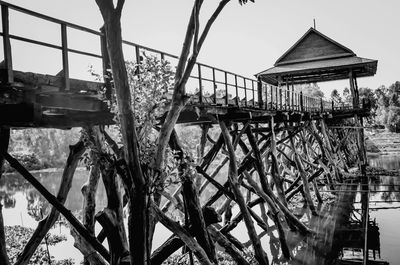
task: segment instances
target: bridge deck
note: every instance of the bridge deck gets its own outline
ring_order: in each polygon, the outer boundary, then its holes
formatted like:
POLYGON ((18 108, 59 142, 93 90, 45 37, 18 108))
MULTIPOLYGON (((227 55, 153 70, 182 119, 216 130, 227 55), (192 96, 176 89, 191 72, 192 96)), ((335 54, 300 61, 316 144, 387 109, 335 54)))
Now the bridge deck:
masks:
MULTIPOLYGON (((45 127, 64 128, 98 124, 112 124, 114 115, 110 112, 107 102, 100 92, 105 84, 74 79, 70 79, 70 90, 66 91, 62 89, 62 77, 13 71, 14 81, 11 85, 0 85, 0 125, 15 127, 45 127)), ((363 116, 368 114, 369 109, 364 106, 354 109, 348 106, 331 106, 321 104, 322 101, 311 103, 302 103, 312 99, 304 96, 298 103, 290 102, 288 97, 281 97, 276 101, 266 101, 261 105, 252 101, 237 101, 230 99, 226 102, 224 98, 203 97, 201 103, 198 95, 192 95, 180 117, 178 123, 204 123, 211 122, 210 115, 218 115, 219 118, 239 121, 252 119, 257 122, 267 121, 271 116, 275 117, 276 122, 286 121, 291 122, 323 118, 341 119, 351 117, 356 113, 363 116)))
MULTIPOLYGON (((4 59, 0 66, 0 125, 16 127, 48 127, 65 128, 86 125, 113 123, 113 114, 109 112, 106 100, 102 95, 105 87, 105 94, 110 95, 110 80, 105 79, 103 83, 73 79, 70 75, 71 70, 70 57, 78 55, 90 61, 94 59, 101 61, 103 73, 109 73, 109 64, 105 44, 104 34, 100 32, 38 13, 1 1, 2 24, 3 54, 4 59), (58 26, 60 39, 52 42, 28 37, 22 33, 13 34, 11 24, 14 20, 10 19, 15 13, 58 26), (13 57, 18 56, 20 46, 24 47, 23 54, 30 54, 32 58, 24 57, 22 61, 31 62, 35 56, 35 51, 27 52, 32 46, 47 50, 41 56, 48 60, 55 52, 61 54, 62 62, 58 64, 63 66, 58 75, 40 74, 37 68, 22 71, 13 65, 13 57), (93 47, 94 51, 72 48, 73 38, 68 34, 74 31, 80 32, 85 39, 97 39, 97 47, 93 47)), ((223 118, 236 120, 245 119, 262 120, 274 115, 277 121, 294 121, 318 118, 322 115, 337 119, 351 117, 356 113, 367 116, 368 110, 363 106, 353 109, 348 106, 338 106, 320 99, 306 96, 288 84, 284 87, 271 86, 257 80, 201 63, 197 63, 187 85, 187 91, 192 92, 192 97, 179 119, 179 123, 195 123, 210 122, 209 115, 218 115, 223 118)), ((140 64, 145 53, 170 62, 172 67, 179 57, 170 54, 127 41, 123 41, 124 48, 135 53, 133 57, 125 59, 140 64)), ((27 31, 31 25, 26 24, 27 31)))

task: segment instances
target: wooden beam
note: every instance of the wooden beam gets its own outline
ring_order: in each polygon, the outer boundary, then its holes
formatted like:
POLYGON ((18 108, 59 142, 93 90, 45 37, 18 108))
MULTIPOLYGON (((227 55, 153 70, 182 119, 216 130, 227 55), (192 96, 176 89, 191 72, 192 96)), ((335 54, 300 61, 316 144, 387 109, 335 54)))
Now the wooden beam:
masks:
POLYGON ((1 150, 1 153, 11 166, 19 172, 46 200, 58 210, 86 241, 97 251, 98 251, 101 256, 107 260, 111 259, 109 253, 99 241, 94 236, 89 233, 86 229, 76 218, 73 214, 60 203, 54 195, 53 195, 33 176, 14 158, 9 154, 3 150, 1 150))

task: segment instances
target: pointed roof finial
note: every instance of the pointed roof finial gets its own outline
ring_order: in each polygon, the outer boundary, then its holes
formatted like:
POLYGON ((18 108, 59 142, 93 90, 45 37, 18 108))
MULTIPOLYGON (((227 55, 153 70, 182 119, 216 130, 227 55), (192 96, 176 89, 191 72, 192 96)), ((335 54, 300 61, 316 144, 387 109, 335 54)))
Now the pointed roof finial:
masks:
POLYGON ((316 22, 314 17, 313 21, 314 29, 316 29, 316 22))

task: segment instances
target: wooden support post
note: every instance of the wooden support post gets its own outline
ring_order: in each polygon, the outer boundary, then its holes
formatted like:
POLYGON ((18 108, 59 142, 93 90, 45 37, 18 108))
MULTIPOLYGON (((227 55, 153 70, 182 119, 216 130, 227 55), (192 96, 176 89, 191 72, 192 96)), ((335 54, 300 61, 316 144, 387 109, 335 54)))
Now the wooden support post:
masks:
POLYGON ((238 171, 235 152, 232 144, 230 135, 224 121, 220 121, 221 132, 224 138, 225 144, 227 148, 229 155, 230 159, 228 179, 230 180, 231 187, 233 192, 235 196, 240 209, 243 214, 245 222, 248 232, 249 236, 252 241, 253 247, 255 254, 256 259, 260 265, 268 265, 269 263, 266 254, 263 250, 259 239, 255 230, 254 225, 242 194, 241 195, 240 186, 238 180, 238 171))
POLYGON ((160 223, 161 223, 171 231, 174 233, 191 249, 198 259, 199 263, 203 265, 213 265, 208 258, 206 253, 197 242, 190 234, 186 229, 180 226, 178 222, 175 222, 166 216, 154 203, 155 202, 150 202, 150 206, 160 223))
POLYGON ((1 5, 2 21, 3 46, 4 56, 5 65, 4 67, 4 71, 1 76, 1 81, 5 83, 10 84, 14 82, 13 73, 12 56, 10 40, 9 25, 9 7, 5 5, 1 5))
MULTIPOLYGON (((9 259, 7 254, 5 236, 4 225, 2 213, 2 209, 3 205, 1 203, 1 195, 0 198, 0 264, 9 265, 10 265, 9 259)), ((10 129, 5 127, 0 127, 0 180, 1 180, 4 161, 3 153, 8 151, 9 142, 10 136, 10 129)))
POLYGON ((101 165, 100 170, 107 197, 107 207, 95 215, 95 219, 101 224, 107 235, 108 244, 110 247, 110 251, 111 259, 110 264, 117 264, 124 257, 129 256, 129 250, 127 237, 124 225, 123 214, 123 204, 121 179, 117 175, 117 171, 112 160, 104 154, 99 162, 101 165))
MULTIPOLYGON (((184 246, 184 242, 176 235, 172 235, 172 236, 168 238, 165 242, 152 253, 151 258, 151 265, 161 265, 166 259, 180 248, 180 247, 184 246)), ((210 225, 211 225, 221 221, 221 216, 215 212, 214 208, 210 207, 203 207, 202 210, 206 225, 209 229, 210 225)), ((188 230, 192 234, 190 227, 185 226, 184 228, 188 230)), ((210 229, 207 230, 210 231, 210 229)))
MULTIPOLYGON (((47 217, 40 221, 35 231, 25 246, 21 254, 19 255, 15 265, 20 265, 27 264, 37 248, 56 221, 59 217, 59 213, 55 207, 52 207, 50 212, 47 217)), ((67 198, 72 182, 75 171, 81 156, 84 153, 85 149, 82 139, 78 143, 69 147, 70 151, 62 176, 59 190, 57 195, 57 199, 60 203, 64 204, 67 198)))
POLYGON ((228 238, 219 231, 213 226, 208 226, 208 230, 213 239, 221 246, 225 249, 226 253, 228 253, 238 265, 249 265, 249 262, 241 255, 240 250, 237 249, 228 239, 228 238))
POLYGON ((286 207, 287 207, 286 197, 285 196, 283 190, 283 182, 280 176, 279 167, 277 157, 277 148, 276 150, 277 145, 276 141, 275 128, 274 117, 272 116, 270 120, 271 138, 271 146, 270 150, 271 162, 271 175, 274 181, 278 195, 279 198, 286 207))
POLYGON ((304 169, 304 167, 301 160, 295 145, 294 142, 293 138, 290 138, 291 145, 293 151, 297 169, 298 169, 301 177, 302 178, 304 195, 310 209, 313 215, 317 215, 316 209, 313 202, 310 191, 307 174, 304 169))
POLYGON ((95 250, 99 252, 102 257, 109 261, 110 256, 108 252, 100 242, 92 235, 86 229, 76 218, 73 214, 60 203, 54 195, 53 195, 34 177, 14 158, 5 151, 1 150, 2 154, 12 167, 24 177, 44 198, 58 210, 77 231, 95 250))
POLYGON ((199 196, 194 186, 190 174, 182 177, 183 181, 182 185, 183 189, 182 191, 184 200, 190 223, 192 227, 192 231, 197 241, 207 254, 208 258, 213 262, 217 262, 216 256, 215 247, 208 233, 206 228, 206 224, 201 210, 199 196))

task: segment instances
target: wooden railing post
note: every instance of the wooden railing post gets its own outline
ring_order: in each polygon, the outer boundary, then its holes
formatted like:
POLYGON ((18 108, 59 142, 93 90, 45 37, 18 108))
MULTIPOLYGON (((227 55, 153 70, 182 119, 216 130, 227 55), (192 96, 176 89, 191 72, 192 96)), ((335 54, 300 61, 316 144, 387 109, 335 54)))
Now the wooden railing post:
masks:
POLYGON ((136 71, 136 75, 140 75, 140 68, 139 66, 141 62, 140 53, 140 49, 138 45, 136 45, 135 48, 136 63, 137 65, 136 71))
POLYGON ((247 79, 243 78, 244 87, 245 97, 245 106, 247 107, 248 106, 247 99, 247 93, 246 80, 247 79))
POLYGON ((271 111, 273 108, 273 87, 274 86, 270 85, 270 93, 271 107, 271 111))
POLYGON ((321 97, 320 101, 321 107, 321 112, 324 112, 323 100, 321 97))
POLYGON ((225 95, 226 93, 225 98, 225 104, 227 105, 229 104, 228 91, 228 84, 227 73, 225 70, 224 74, 225 82, 225 95))
POLYGON ((106 91, 105 90, 105 95, 108 100, 111 100, 112 92, 112 87, 111 82, 112 78, 111 73, 111 69, 109 56, 107 48, 107 42, 105 29, 103 26, 100 30, 102 34, 100 38, 101 50, 102 57, 103 77, 105 85, 106 91))
POLYGON ((1 76, 2 81, 9 84, 14 82, 13 74, 12 57, 10 40, 9 31, 9 10, 8 6, 4 5, 1 6, 2 20, 3 44, 4 56, 4 58, 5 65, 4 66, 4 70, 1 76))
POLYGON ((197 64, 198 68, 198 72, 199 84, 199 103, 202 104, 203 102, 203 89, 202 82, 201 69, 201 65, 199 64, 197 64))
POLYGON ((236 105, 239 106, 239 100, 238 89, 237 76, 235 73, 235 83, 236 97, 236 105))
POLYGON ((256 107, 255 98, 255 91, 254 84, 254 80, 251 80, 252 86, 252 94, 253 102, 252 106, 255 107, 256 107))
POLYGON ((303 112, 304 110, 304 104, 303 106, 304 103, 303 98, 303 94, 301 90, 300 92, 300 96, 299 94, 300 98, 300 111, 303 112))
POLYGON ((292 92, 291 90, 292 95, 291 100, 292 98, 291 106, 292 104, 292 109, 295 110, 295 98, 294 85, 292 80, 292 92))
POLYGON ((215 68, 212 68, 212 72, 213 84, 214 98, 213 96, 214 104, 217 104, 217 87, 215 75, 215 68))
POLYGON ((61 24, 61 31, 62 55, 63 75, 63 87, 60 89, 67 91, 71 90, 70 89, 69 70, 68 52, 67 33, 67 27, 65 23, 61 24))
MULTIPOLYGON (((265 87, 265 109, 268 109, 268 85, 263 86, 265 87)), ((263 87, 262 82, 260 85, 261 89, 263 87)))

